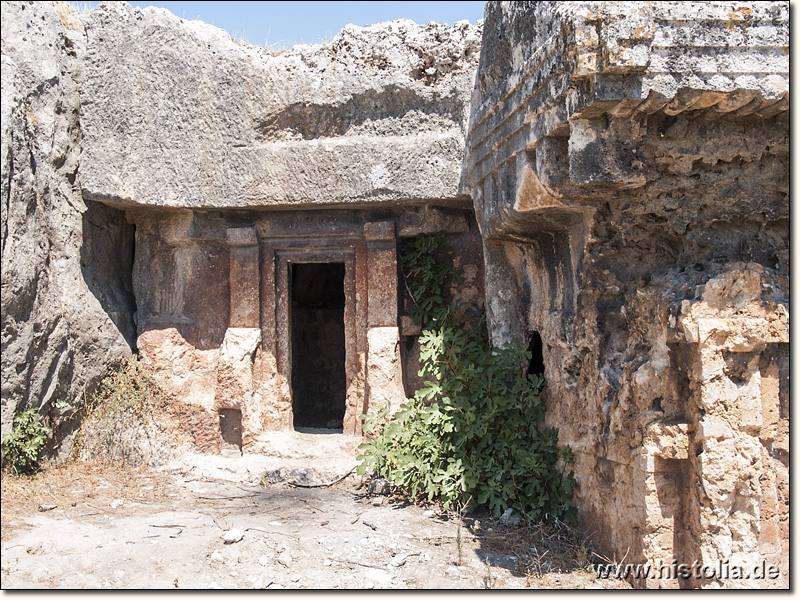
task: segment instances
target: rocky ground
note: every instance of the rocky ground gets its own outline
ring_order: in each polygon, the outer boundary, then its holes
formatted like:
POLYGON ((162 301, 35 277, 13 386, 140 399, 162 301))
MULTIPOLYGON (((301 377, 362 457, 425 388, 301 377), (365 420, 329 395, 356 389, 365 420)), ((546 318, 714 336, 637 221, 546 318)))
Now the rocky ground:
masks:
POLYGON ((79 463, 50 469, 30 480, 4 476, 2 502, 2 589, 31 588, 214 588, 407 589, 486 588, 629 588, 625 582, 597 579, 586 565, 586 546, 563 544, 563 537, 551 532, 549 549, 542 530, 505 524, 476 513, 459 518, 432 505, 413 505, 400 496, 371 495, 354 475, 329 487, 303 487, 287 484, 298 471, 285 470, 283 483, 264 486, 253 476, 260 467, 252 458, 188 455, 159 470, 79 463))

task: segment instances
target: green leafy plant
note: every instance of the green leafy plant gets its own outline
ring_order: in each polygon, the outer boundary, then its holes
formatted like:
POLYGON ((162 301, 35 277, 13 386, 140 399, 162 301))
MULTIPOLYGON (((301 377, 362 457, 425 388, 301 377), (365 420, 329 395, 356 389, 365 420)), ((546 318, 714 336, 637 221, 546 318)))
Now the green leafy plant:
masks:
POLYGON ((26 409, 15 414, 13 418, 11 432, 2 436, 2 449, 1 453, 3 470, 7 469, 18 475, 35 473, 40 470, 42 452, 51 434, 51 430, 43 424, 36 406, 31 406, 26 409))
POLYGON ((376 437, 362 445, 360 472, 375 471, 415 496, 441 499, 445 509, 474 503, 487 506, 496 517, 510 508, 534 521, 550 516, 573 520, 574 510, 570 503, 574 482, 572 471, 565 476, 557 467, 560 458, 569 463, 571 452, 558 450, 556 429, 541 426, 545 409, 539 394, 545 383, 541 375, 526 375, 525 368, 531 356, 517 341, 499 349, 491 345, 482 308, 475 306, 465 307, 451 300, 450 286, 463 280, 447 258, 442 234, 407 240, 401 249, 401 263, 409 292, 415 304, 412 316, 422 327, 420 338, 421 375, 429 377, 422 389, 404 403, 389 422, 384 411, 362 416, 367 430, 380 430, 376 437))
POLYGON ((463 277, 459 271, 455 269, 450 261, 443 260, 441 254, 445 249, 443 232, 433 235, 424 235, 404 240, 401 245, 400 264, 413 305, 410 312, 415 322, 425 328, 430 328, 445 322, 455 307, 449 300, 451 286, 463 282, 463 277))

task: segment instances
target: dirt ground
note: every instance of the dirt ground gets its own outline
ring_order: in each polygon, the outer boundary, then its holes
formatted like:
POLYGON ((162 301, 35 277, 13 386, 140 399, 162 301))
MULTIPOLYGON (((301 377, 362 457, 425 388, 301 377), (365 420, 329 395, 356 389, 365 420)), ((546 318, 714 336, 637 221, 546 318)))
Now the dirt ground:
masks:
POLYGON ((631 588, 626 582, 596 578, 578 548, 546 547, 540 530, 503 524, 478 513, 459 517, 439 511, 435 505, 414 505, 397 496, 369 496, 354 476, 331 487, 264 486, 241 477, 239 482, 211 477, 190 466, 153 470, 71 463, 65 467, 52 468, 32 479, 4 476, 2 488, 2 588, 121 589, 156 588, 230 589, 235 588, 379 589, 538 588, 631 588), (236 540, 225 543, 225 534, 236 540))

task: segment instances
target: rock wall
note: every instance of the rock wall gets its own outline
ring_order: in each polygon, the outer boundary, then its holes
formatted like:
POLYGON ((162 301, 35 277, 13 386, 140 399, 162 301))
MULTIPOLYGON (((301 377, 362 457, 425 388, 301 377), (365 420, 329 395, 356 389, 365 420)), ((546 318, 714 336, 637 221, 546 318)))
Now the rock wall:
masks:
MULTIPOLYGON (((223 31, 203 23, 183 21, 163 9, 138 10, 125 3, 104 3, 80 16, 65 5, 4 3, 3 76, 3 186, 11 185, 8 227, 18 248, 3 252, 3 318, 14 322, 3 330, 4 428, 19 403, 43 398, 72 412, 81 405, 83 384, 92 384, 111 359, 137 349, 142 359, 159 370, 162 383, 171 394, 214 415, 242 413, 242 446, 257 451, 259 432, 292 426, 292 339, 287 269, 297 262, 346 262, 345 361, 347 406, 343 427, 350 434, 361 430, 358 417, 372 402, 398 405, 404 395, 399 316, 401 312, 396 256, 398 238, 439 231, 470 237, 473 250, 480 236, 471 219, 471 199, 459 186, 469 97, 479 56, 480 28, 464 22, 452 26, 399 21, 362 28, 347 26, 331 43, 276 52, 235 42, 223 31), (76 315, 62 335, 53 332, 58 319, 29 313, 39 302, 61 315, 72 302, 68 294, 91 297, 75 304, 76 315), (24 120, 28 100, 44 93, 50 115, 24 120), (40 244, 65 245, 64 274, 40 244), (91 372, 72 375, 75 352, 94 359, 91 372), (25 139, 43 156, 13 155, 25 139), (37 293, 26 291, 57 275, 60 283, 37 293), (39 201, 39 213, 15 198, 27 194, 39 201), (33 74, 12 79, 17 63, 33 74), (6 112, 21 122, 13 131, 6 112), (75 346, 85 336, 90 349, 75 346), (37 149, 55 139, 55 148, 37 149)), ((475 266, 472 283, 482 281, 482 272, 475 266)))
POLYGON ((579 511, 607 557, 652 564, 712 565, 720 559, 750 571, 763 560, 780 569, 779 577, 742 582, 718 577, 639 579, 637 586, 788 586, 788 332, 789 264, 788 5, 784 2, 487 2, 485 26, 395 23, 346 28, 329 43, 278 52, 237 43, 217 27, 181 20, 164 10, 107 2, 80 16, 60 3, 2 3, 2 431, 18 408, 35 402, 57 428, 56 443, 67 449, 73 414, 109 363, 137 349, 172 394, 201 410, 203 434, 212 447, 264 450, 263 431, 292 427, 291 265, 318 262, 344 264, 345 433, 360 433, 357 416, 376 404, 395 406, 420 383, 414 374, 417 352, 397 265, 398 239, 444 230, 468 279, 457 293, 467 301, 486 299, 491 336, 498 345, 516 337, 542 343, 549 421, 574 451, 579 511), (233 440, 208 439, 208 428, 224 416, 235 421, 233 440))
POLYGON ((467 301, 482 302, 483 276, 479 231, 468 209, 384 207, 378 215, 372 210, 271 211, 225 212, 130 210, 129 215, 136 224, 136 257, 133 273, 139 335, 136 344, 144 361, 159 370, 160 381, 173 395, 212 414, 231 409, 242 411, 244 451, 264 451, 261 433, 294 426, 293 361, 297 359, 294 316, 301 308, 295 300, 294 265, 306 263, 336 263, 344 265, 344 388, 345 412, 340 428, 351 434, 360 433, 359 415, 376 406, 396 406, 419 386, 417 337, 401 294, 397 258, 398 239, 426 232, 445 231, 465 272, 465 282, 456 292, 467 301))
POLYGON ((136 256, 133 279, 137 304, 138 348, 144 360, 161 370, 163 385, 178 397, 213 413, 238 409, 242 414, 242 445, 245 451, 261 451, 260 433, 293 426, 294 356, 292 264, 329 261, 345 265, 345 293, 344 328, 344 372, 330 378, 345 383, 333 396, 345 396, 343 431, 360 432, 358 416, 374 405, 398 405, 404 397, 403 374, 411 363, 400 354, 397 238, 432 231, 467 232, 471 200, 459 187, 469 98, 479 55, 480 28, 464 22, 451 26, 398 21, 361 28, 348 26, 328 44, 298 47, 282 53, 236 43, 225 32, 199 22, 186 22, 161 9, 136 10, 124 3, 103 4, 85 16, 87 44, 81 114, 82 140, 81 189, 84 196, 125 210, 136 227, 136 256))
POLYGON ((83 201, 78 174, 81 147, 80 94, 83 78, 82 58, 86 41, 80 21, 63 4, 27 3, 2 3, 2 176, 0 182, 2 201, 2 432, 8 432, 14 411, 33 404, 56 431, 54 443, 67 451, 76 421, 71 417, 112 360, 129 355, 135 339, 130 274, 133 248, 132 227, 119 210, 83 201))
POLYGON ((225 31, 198 21, 184 21, 163 9, 149 8, 137 11, 126 3, 104 3, 85 17, 87 36, 81 115, 82 141, 81 187, 85 197, 126 206, 138 205, 204 208, 304 207, 457 199, 469 98, 479 55, 481 29, 463 22, 452 27, 431 23, 425 26, 402 20, 365 27, 346 26, 329 44, 296 47, 283 53, 236 43, 225 31))
POLYGON ((720 559, 752 572, 764 560, 781 571, 778 578, 750 581, 715 578, 643 578, 635 582, 640 587, 788 585, 788 252, 789 246, 788 5, 784 3, 487 2, 481 62, 472 103, 465 170, 484 240, 487 308, 493 340, 501 344, 513 337, 542 336, 549 422, 576 454, 577 501, 585 524, 607 557, 632 563, 717 565, 720 559))

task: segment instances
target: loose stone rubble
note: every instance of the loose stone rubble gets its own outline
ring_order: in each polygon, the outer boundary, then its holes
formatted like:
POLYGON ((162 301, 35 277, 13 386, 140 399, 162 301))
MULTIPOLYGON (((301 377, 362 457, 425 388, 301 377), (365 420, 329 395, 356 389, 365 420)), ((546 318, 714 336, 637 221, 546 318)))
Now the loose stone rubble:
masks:
POLYGON ((157 9, 106 2, 80 16, 63 3, 6 2, 2 3, 2 429, 8 432, 14 412, 33 403, 55 428, 51 451, 69 453, 78 409, 91 394, 108 364, 137 352, 170 395, 197 408, 221 428, 211 447, 238 454, 268 453, 278 431, 307 428, 361 435, 361 413, 397 406, 419 386, 417 335, 396 257, 399 239, 443 231, 466 278, 455 293, 466 301, 486 301, 490 332, 496 345, 521 337, 543 358, 549 422, 575 453, 576 500, 585 527, 605 555, 628 562, 778 564, 778 580, 641 579, 638 586, 788 586, 788 341, 789 250, 788 2, 488 2, 483 24, 421 25, 403 20, 364 27, 347 26, 329 43, 277 52, 237 42, 222 30, 157 9))

